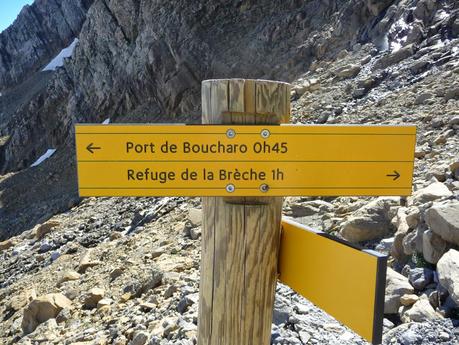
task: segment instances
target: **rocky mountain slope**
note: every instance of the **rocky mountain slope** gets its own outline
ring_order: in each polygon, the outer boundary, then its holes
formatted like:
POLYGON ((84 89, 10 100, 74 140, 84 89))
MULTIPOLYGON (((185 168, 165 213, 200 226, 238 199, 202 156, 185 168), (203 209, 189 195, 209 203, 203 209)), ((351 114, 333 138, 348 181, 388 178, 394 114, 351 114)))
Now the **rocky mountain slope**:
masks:
MULTIPOLYGON (((177 2, 95 1, 89 9, 73 55, 60 70, 37 74, 27 85, 35 85, 37 91, 14 106, 9 106, 0 125, 0 211, 0 276, 0 343, 106 344, 194 344, 196 333, 200 243, 200 200, 180 198, 92 198, 81 200, 76 196, 72 126, 75 121, 102 122, 106 117, 116 122, 199 121, 200 80, 214 77, 262 77, 292 82, 292 123, 416 124, 418 133, 412 197, 405 198, 285 198, 284 214, 310 226, 391 255, 388 268, 385 310, 385 344, 458 344, 459 335, 459 4, 455 1, 414 0, 398 1, 314 1, 302 2, 242 1, 230 4, 222 1, 177 2), (36 168, 26 168, 51 146, 58 152, 36 168)), ((272 344, 366 344, 363 340, 281 284, 277 289, 272 344)), ((20 81, 2 92, 6 95, 23 95, 26 88, 20 81)), ((3 102, 1 112, 12 102, 3 102)))
MULTIPOLYGON (((204 79, 218 77, 237 77, 293 80, 308 68, 315 58, 324 59, 361 40, 373 39, 379 42, 382 34, 376 24, 391 1, 309 1, 305 3, 291 0, 279 2, 265 1, 241 1, 237 2, 217 1, 153 1, 96 0, 89 9, 72 58, 52 75, 41 91, 11 112, 3 115, 5 120, 0 123, 0 174, 24 169, 48 149, 59 147, 57 155, 73 157, 73 123, 78 122, 100 122, 107 118, 120 122, 199 121, 200 82, 204 79)), ((0 233, 18 233, 40 220, 40 211, 18 210, 18 206, 6 203, 3 212, 4 223, 0 225, 0 233), (15 216, 22 211, 36 215, 23 220, 15 216)), ((76 185, 53 184, 48 176, 40 175, 35 183, 25 179, 13 185, 26 184, 33 189, 35 185, 49 184, 55 192, 67 195, 64 205, 76 201, 76 185)), ((64 157, 64 164, 53 170, 53 176, 61 182, 76 169, 64 157)), ((55 200, 46 193, 36 192, 41 204, 55 204, 55 200)), ((17 190, 14 199, 20 205, 28 204, 17 190)), ((50 207, 49 215, 56 209, 58 205, 50 207)))
POLYGON ((93 0, 38 0, 29 6, 25 6, 14 23, 0 34, 0 91, 7 89, 13 85, 28 79, 31 73, 39 71, 49 59, 72 41, 79 33, 86 18, 86 13, 93 0))

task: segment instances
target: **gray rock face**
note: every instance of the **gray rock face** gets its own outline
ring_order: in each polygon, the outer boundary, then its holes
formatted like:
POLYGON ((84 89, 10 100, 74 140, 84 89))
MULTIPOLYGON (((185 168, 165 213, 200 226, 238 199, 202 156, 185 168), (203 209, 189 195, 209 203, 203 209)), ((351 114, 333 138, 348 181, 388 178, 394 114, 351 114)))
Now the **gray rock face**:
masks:
POLYGON ((37 71, 61 50, 69 44, 78 34, 86 17, 86 13, 93 0, 37 0, 31 5, 26 7, 22 10, 14 24, 0 34, 0 90, 10 87, 30 76, 30 72, 37 71))
POLYGON ((361 68, 359 65, 349 65, 334 71, 334 73, 336 76, 337 77, 343 79, 354 77, 360 72, 361 68))
POLYGON ((48 85, 46 92, 26 106, 15 121, 11 120, 4 128, 0 125, 0 137, 8 138, 0 151, 0 173, 25 168, 49 147, 61 145, 71 137, 73 122, 100 122, 108 117, 126 122, 168 122, 178 114, 186 114, 179 121, 197 121, 200 101, 200 82, 209 78, 235 77, 289 80, 303 71, 305 66, 314 59, 341 50, 358 35, 360 27, 369 25, 373 16, 367 7, 362 7, 359 1, 329 3, 317 0, 300 4, 293 2, 274 3, 270 1, 229 3, 225 1, 165 1, 147 2, 115 0, 94 2, 87 14, 87 20, 79 36, 79 42, 70 61, 62 68, 48 85), (328 21, 330 9, 344 15, 355 13, 353 21, 340 21, 337 16, 332 24, 328 21), (329 25, 340 28, 330 38, 318 39, 311 32, 325 32, 329 25), (325 20, 312 21, 308 13, 314 13, 325 20), (24 148, 23 142, 31 143, 24 148))
POLYGON ((438 235, 434 233, 430 230, 428 230, 423 233, 423 250, 422 248, 423 255, 427 262, 434 264, 436 264, 441 257, 446 251, 448 247, 448 243, 445 241, 438 235))
POLYGON ((382 69, 397 63, 401 61, 414 54, 415 50, 415 48, 413 45, 409 45, 397 51, 386 55, 381 58, 375 65, 375 69, 382 69))
POLYGON ((381 238, 389 232, 391 226, 388 214, 390 207, 397 204, 398 200, 395 198, 380 198, 373 201, 355 212, 344 224, 340 233, 346 239, 352 242, 359 242, 377 238, 381 238))
POLYGON ((408 233, 403 239, 402 243, 403 251, 405 255, 412 255, 416 253, 417 252, 422 252, 423 246, 423 234, 426 229, 425 226, 419 226, 413 231, 408 233))
POLYGON ((437 266, 439 280, 441 285, 447 289, 452 299, 456 305, 459 305, 459 251, 452 249, 450 249, 447 253, 443 255, 441 259, 438 261, 437 266))
POLYGON ((452 192, 448 189, 446 185, 440 182, 435 182, 424 188, 415 192, 413 195, 414 200, 419 203, 425 203, 431 201, 442 198, 452 196, 452 192))
POLYGON ((408 259, 407 255, 404 253, 403 244, 403 240, 406 235, 410 229, 410 226, 407 221, 407 210, 405 207, 401 207, 397 210, 397 214, 392 223, 398 228, 394 236, 394 241, 390 251, 391 255, 395 258, 400 262, 406 262, 408 259))
MULTIPOLYGON (((71 58, 54 73, 47 74, 47 80, 41 80, 43 73, 38 73, 38 91, 7 113, 6 120, 0 119, 0 174, 25 169, 49 148, 58 148, 57 153, 44 164, 55 167, 52 174, 43 171, 42 175, 8 182, 12 185, 0 225, 0 232, 17 233, 24 230, 77 200, 73 142, 73 124, 77 122, 101 122, 109 117, 114 122, 198 122, 200 111, 200 85, 202 80, 213 78, 259 78, 291 81, 297 78, 313 61, 335 56, 355 42, 363 35, 374 37, 374 21, 390 2, 367 1, 364 5, 359 1, 326 1, 314 0, 306 2, 288 1, 284 2, 258 1, 227 2, 222 0, 181 1, 135 1, 113 0, 94 2, 87 11, 86 20, 78 36, 79 40, 71 58), (23 210, 32 216, 26 222, 16 215, 22 205, 33 203, 29 200, 20 200, 16 197, 23 194, 20 185, 28 191, 27 182, 36 186, 48 185, 46 192, 35 190, 33 205, 52 205, 49 210, 23 210)), ((10 98, 12 90, 8 89, 3 93, 10 98)), ((30 90, 23 82, 19 86, 30 90)), ((41 173, 39 166, 34 175, 41 173)))
POLYGON ((412 308, 407 311, 403 314, 402 319, 405 322, 412 322, 410 321, 421 322, 440 318, 440 315, 436 313, 432 306, 431 306, 427 297, 421 297, 412 307, 412 308))
POLYGON ((446 241, 454 244, 459 246, 459 202, 456 201, 448 203, 434 204, 431 208, 426 211, 425 218, 426 222, 431 230, 436 234, 446 241))
POLYGON ((433 282, 433 271, 427 268, 415 268, 410 271, 409 277, 409 281, 413 287, 417 289, 418 290, 423 290, 426 286, 432 282, 433 282))
POLYGON ((384 312, 386 314, 393 314, 397 313, 399 308, 401 305, 400 298, 404 295, 413 293, 414 291, 407 278, 390 268, 387 269, 386 284, 386 290, 384 312))
POLYGON ((395 1, 391 0, 368 0, 364 2, 366 3, 366 5, 373 15, 377 15, 381 13, 380 12, 387 8, 387 7, 395 1))

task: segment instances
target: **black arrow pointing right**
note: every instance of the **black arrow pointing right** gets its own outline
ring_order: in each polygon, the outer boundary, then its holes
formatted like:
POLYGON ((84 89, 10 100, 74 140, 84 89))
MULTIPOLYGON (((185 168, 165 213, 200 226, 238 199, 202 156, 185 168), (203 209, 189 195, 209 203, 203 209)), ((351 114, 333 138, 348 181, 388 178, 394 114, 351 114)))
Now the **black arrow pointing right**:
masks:
POLYGON ((396 170, 392 171, 395 173, 393 174, 388 174, 385 176, 389 177, 393 177, 393 179, 394 181, 398 179, 400 176, 400 175, 396 170))
POLYGON ((92 154, 94 153, 94 150, 99 150, 102 148, 100 147, 92 146, 95 144, 91 143, 85 148, 92 154))

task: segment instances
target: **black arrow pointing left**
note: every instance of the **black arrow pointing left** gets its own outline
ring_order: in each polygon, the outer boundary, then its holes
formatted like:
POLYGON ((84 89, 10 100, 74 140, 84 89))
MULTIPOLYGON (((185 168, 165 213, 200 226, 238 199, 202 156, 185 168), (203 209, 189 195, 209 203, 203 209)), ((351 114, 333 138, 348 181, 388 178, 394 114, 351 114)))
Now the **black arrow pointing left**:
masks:
POLYGON ((94 150, 99 150, 102 148, 100 147, 92 146, 95 144, 91 143, 85 148, 92 154, 94 153, 94 150))

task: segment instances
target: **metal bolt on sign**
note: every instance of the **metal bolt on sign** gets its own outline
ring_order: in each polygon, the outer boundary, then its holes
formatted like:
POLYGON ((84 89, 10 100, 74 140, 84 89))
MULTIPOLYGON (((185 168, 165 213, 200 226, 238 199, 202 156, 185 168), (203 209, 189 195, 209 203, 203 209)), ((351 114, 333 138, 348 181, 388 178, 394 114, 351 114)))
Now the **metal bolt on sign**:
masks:
POLYGON ((265 193, 269 191, 269 185, 265 184, 261 184, 263 185, 260 185, 260 191, 264 193, 265 193))
POLYGON ((226 133, 227 137, 230 139, 234 138, 236 136, 236 132, 232 129, 228 129, 226 133))
POLYGON ((235 186, 232 184, 228 184, 226 187, 226 191, 229 193, 233 193, 235 190, 235 186))
POLYGON ((262 138, 267 139, 270 135, 270 131, 267 129, 263 129, 265 130, 262 130, 260 134, 261 134, 262 138))

